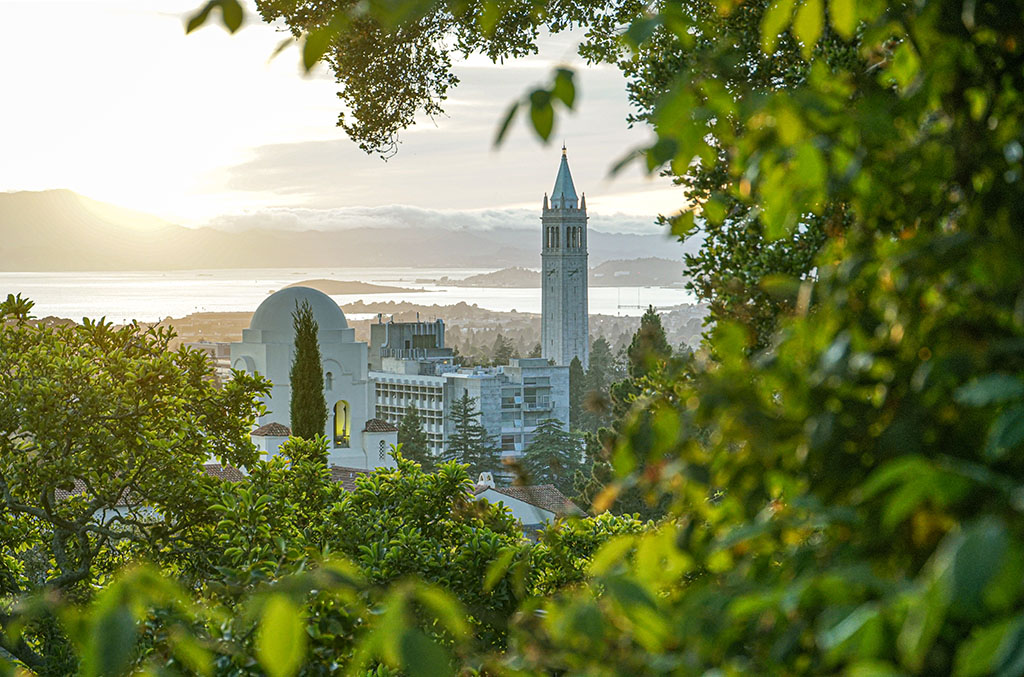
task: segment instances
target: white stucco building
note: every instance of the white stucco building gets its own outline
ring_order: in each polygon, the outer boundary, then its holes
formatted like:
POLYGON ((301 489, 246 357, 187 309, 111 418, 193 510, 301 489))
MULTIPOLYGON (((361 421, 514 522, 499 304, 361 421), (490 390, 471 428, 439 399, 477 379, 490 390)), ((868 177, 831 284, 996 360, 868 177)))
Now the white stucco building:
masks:
MULTIPOLYGON (((328 413, 324 434, 330 439, 329 464, 355 468, 393 467, 394 462, 389 455, 390 445, 398 442, 395 426, 373 418, 372 386, 368 376, 368 349, 365 343, 355 341, 354 329, 349 327, 342 311, 330 297, 319 291, 304 287, 289 287, 276 292, 262 302, 252 317, 249 328, 243 331, 242 341, 231 344, 231 363, 233 368, 250 373, 259 373, 272 382, 270 393, 263 399, 267 411, 257 420, 260 427, 274 422, 290 428, 290 371, 294 355, 293 313, 304 302, 308 302, 318 326, 318 337, 324 374, 323 384, 328 413)), ((276 449, 261 448, 262 453, 272 456, 276 449)))

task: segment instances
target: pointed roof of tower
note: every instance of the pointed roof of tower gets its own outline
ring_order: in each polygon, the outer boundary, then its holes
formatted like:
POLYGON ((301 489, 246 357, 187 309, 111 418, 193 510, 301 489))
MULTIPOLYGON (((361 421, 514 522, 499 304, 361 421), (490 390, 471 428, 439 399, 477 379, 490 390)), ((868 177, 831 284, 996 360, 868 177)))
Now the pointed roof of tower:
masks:
POLYGON ((565 145, 562 146, 562 156, 552 195, 552 207, 558 207, 562 208, 569 207, 575 208, 577 204, 577 197, 567 160, 565 145))

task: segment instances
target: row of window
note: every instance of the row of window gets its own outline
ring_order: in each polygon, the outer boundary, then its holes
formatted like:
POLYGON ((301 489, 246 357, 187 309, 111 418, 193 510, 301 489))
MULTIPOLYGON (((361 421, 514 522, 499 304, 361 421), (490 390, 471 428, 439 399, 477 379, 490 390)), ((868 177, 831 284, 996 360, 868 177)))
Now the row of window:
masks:
MULTIPOLYGON (((583 247, 583 239, 584 235, 582 226, 570 226, 565 229, 565 247, 571 249, 579 249, 583 247)), ((550 249, 555 249, 560 247, 561 232, 558 226, 550 226, 545 229, 545 238, 544 247, 550 249)))

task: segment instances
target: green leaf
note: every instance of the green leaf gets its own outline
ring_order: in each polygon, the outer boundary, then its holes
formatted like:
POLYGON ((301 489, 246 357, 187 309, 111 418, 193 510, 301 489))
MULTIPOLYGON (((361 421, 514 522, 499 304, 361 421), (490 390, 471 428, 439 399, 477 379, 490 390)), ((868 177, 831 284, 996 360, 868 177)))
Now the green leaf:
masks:
POLYGON ((190 33, 202 26, 206 22, 213 7, 217 4, 216 0, 212 0, 189 18, 186 27, 186 34, 190 33))
POLYGON ((324 28, 308 33, 303 44, 303 65, 306 72, 310 71, 323 56, 328 48, 334 36, 334 31, 329 28, 324 28))
POLYGON ((286 595, 274 594, 264 604, 256 646, 257 653, 261 665, 270 677, 293 677, 299 670, 305 658, 307 637, 303 620, 298 607, 286 595))
POLYGON ((954 401, 967 406, 980 407, 1019 398, 1024 395, 1024 382, 1018 377, 1003 373, 993 373, 975 380, 957 389, 954 394, 954 401))
POLYGON ((415 592, 417 600, 432 612, 435 617, 439 620, 452 635, 459 639, 464 639, 470 634, 470 629, 465 617, 465 613, 459 601, 448 592, 440 588, 420 585, 416 588, 415 592))
POLYGON ((793 31, 802 44, 801 52, 806 60, 810 58, 822 34, 824 25, 824 13, 823 0, 804 0, 793 19, 793 31))
POLYGON ((510 106, 499 128, 494 141, 494 146, 500 146, 502 143, 520 107, 520 102, 516 101, 510 106))
POLYGON ((176 628, 172 635, 174 656, 186 666, 193 673, 206 676, 213 674, 213 662, 209 653, 196 639, 181 628, 176 628))
POLYGON ((633 21, 623 36, 624 42, 635 50, 652 36, 655 30, 661 23, 661 17, 660 16, 643 16, 633 21))
POLYGON ((567 108, 572 109, 574 105, 576 94, 573 71, 565 68, 559 68, 556 72, 554 83, 551 93, 553 97, 559 99, 565 104, 567 108))
POLYGON ((909 42, 905 41, 894 51, 891 64, 887 72, 891 78, 901 90, 905 90, 916 77, 920 68, 920 60, 915 50, 909 42))
POLYGON ((688 210, 672 216, 670 221, 672 234, 677 237, 682 239, 687 237, 693 230, 696 226, 695 214, 693 210, 688 210))
POLYGON ((951 600, 961 611, 980 608, 985 588, 1000 569, 1001 561, 1007 547, 1007 537, 1004 525, 997 520, 987 519, 967 529, 954 554, 951 570, 952 581, 951 590, 951 600))
POLYGON ((795 0, 776 0, 765 13, 761 25, 761 42, 762 50, 767 54, 773 53, 777 44, 779 34, 790 24, 795 0))
POLYGON ((832 26, 841 37, 847 40, 852 38, 856 29, 857 19, 857 0, 831 0, 829 6, 832 26))
POLYGON ((231 34, 235 32, 241 27, 243 21, 244 15, 243 9, 238 0, 220 0, 220 4, 224 24, 231 34))
POLYGON ((986 457, 991 460, 1002 458, 1005 453, 1019 446, 1024 440, 1024 404, 1016 404, 1002 412, 991 426, 985 452, 986 457))
POLYGON ((646 153, 646 161, 648 172, 650 172, 673 159, 678 151, 678 143, 675 139, 667 137, 660 137, 655 144, 648 149, 646 153))
POLYGON ((98 675, 119 675, 124 673, 135 648, 136 634, 135 620, 128 606, 119 604, 104 610, 93 626, 89 644, 83 657, 82 672, 85 676, 98 675))
POLYGON ((399 641, 399 653, 403 672, 413 677, 437 677, 454 674, 451 662, 446 652, 418 629, 405 629, 399 641))
POLYGON ((499 552, 499 554, 488 566, 485 576, 484 584, 483 588, 485 592, 490 592, 494 587, 505 575, 516 553, 514 548, 508 547, 499 552))
POLYGON ((590 574, 596 576, 602 576, 608 573, 614 568, 622 564, 630 551, 636 546, 636 536, 628 534, 623 534, 614 537, 603 545, 597 552, 592 559, 589 566, 590 574))
POLYGON ((910 666, 912 670, 918 671, 940 630, 946 617, 948 606, 948 595, 940 581, 932 581, 923 592, 912 599, 906 618, 897 639, 897 646, 904 662, 910 666))
POLYGON ((1000 648, 1003 644, 1007 635, 1011 635, 1020 631, 1020 620, 1003 620, 982 628, 976 628, 971 634, 970 638, 959 646, 955 657, 953 677, 977 677, 990 674, 1000 656, 1000 648))
POLYGON ((550 93, 544 90, 536 90, 530 94, 530 116, 535 131, 542 140, 547 141, 552 131, 554 122, 554 113, 550 98, 550 93))

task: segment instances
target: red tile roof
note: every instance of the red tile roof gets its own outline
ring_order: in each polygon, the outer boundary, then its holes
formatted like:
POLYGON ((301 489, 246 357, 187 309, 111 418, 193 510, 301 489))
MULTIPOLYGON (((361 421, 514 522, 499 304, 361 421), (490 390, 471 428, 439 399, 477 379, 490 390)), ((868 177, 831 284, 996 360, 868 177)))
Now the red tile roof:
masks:
POLYGON ((341 484, 342 488, 348 491, 353 491, 356 487, 355 482, 356 478, 369 473, 369 471, 362 469, 332 465, 330 470, 333 481, 341 484))
POLYGON ((250 434, 252 436, 264 436, 287 437, 291 436, 291 431, 289 427, 277 422, 270 422, 253 430, 250 434))
MULTIPOLYGON (((553 485, 549 484, 542 485, 499 487, 493 488, 496 492, 524 502, 557 515, 579 514, 583 512, 553 485)), ((482 494, 488 487, 476 489, 477 495, 482 494)))
MULTIPOLYGON (((244 481, 246 477, 241 471, 231 465, 211 464, 205 464, 203 467, 205 474, 223 481, 236 482, 244 481)), ((65 500, 77 495, 85 493, 86 489, 85 483, 79 479, 74 479, 72 490, 60 489, 55 490, 55 499, 60 500, 65 500)), ((130 499, 130 493, 126 490, 115 504, 115 508, 138 504, 130 499)))
POLYGON ((397 432, 397 427, 379 418, 372 418, 367 420, 364 430, 366 432, 397 432))
POLYGON ((224 481, 233 482, 239 482, 243 481, 247 478, 241 471, 234 467, 229 465, 213 464, 207 464, 203 466, 206 473, 211 476, 224 481))

